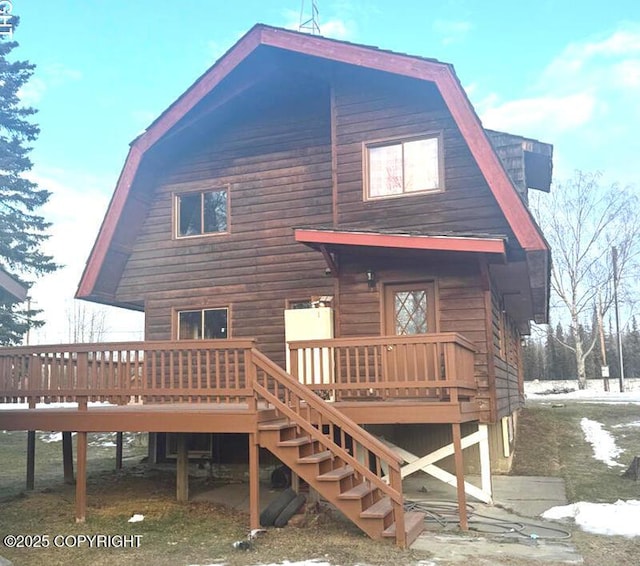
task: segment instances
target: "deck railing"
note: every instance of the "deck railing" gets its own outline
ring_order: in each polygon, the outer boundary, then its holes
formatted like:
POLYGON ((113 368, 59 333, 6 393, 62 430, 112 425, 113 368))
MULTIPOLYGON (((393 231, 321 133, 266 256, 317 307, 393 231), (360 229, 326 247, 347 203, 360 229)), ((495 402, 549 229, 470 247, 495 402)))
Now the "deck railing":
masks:
POLYGON ((157 403, 178 402, 246 402, 254 397, 251 383, 247 383, 245 368, 254 340, 182 340, 178 341, 158 341, 16 347, 0 349, 0 402, 69 402, 106 401, 122 404, 141 401, 157 403))
POLYGON ((338 401, 372 399, 423 399, 455 402, 473 397, 477 389, 474 373, 474 356, 476 349, 473 343, 457 333, 422 334, 421 335, 364 337, 297 341, 289 342, 291 375, 324 398, 338 401))
MULTIPOLYGON (((121 404, 133 402, 158 403, 186 402, 253 403, 250 363, 254 340, 219 340, 159 341, 17 347, 0 348, 0 403, 69 401, 73 402, 104 401, 121 404)), ((359 400, 412 399, 456 401, 472 398, 477 390, 473 372, 475 346, 459 334, 442 333, 408 336, 379 336, 290 342, 291 375, 326 400, 359 400)))

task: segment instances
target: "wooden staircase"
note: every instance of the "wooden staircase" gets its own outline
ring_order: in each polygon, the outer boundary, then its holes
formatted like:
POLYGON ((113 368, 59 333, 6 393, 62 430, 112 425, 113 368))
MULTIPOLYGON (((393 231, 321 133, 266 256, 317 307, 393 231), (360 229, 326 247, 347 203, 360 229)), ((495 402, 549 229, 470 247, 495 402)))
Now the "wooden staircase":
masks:
POLYGON ((269 450, 373 539, 393 538, 398 546, 405 547, 412 543, 424 528, 424 514, 404 511, 400 469, 401 459, 381 442, 296 380, 254 348, 252 352, 252 365, 255 372, 251 377, 256 396, 274 407, 277 416, 273 420, 260 422, 257 433, 258 443, 269 450))

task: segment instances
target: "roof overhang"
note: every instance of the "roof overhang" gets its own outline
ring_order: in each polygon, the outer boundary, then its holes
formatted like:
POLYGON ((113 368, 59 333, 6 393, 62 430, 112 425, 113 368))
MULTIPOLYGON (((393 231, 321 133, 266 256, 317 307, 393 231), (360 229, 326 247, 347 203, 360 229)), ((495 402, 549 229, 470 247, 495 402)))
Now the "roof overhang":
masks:
POLYGON ((393 234, 377 232, 364 232, 312 229, 294 229, 295 240, 316 249, 339 246, 386 248, 448 252, 456 252, 497 254, 502 256, 506 255, 505 239, 497 237, 479 237, 431 235, 393 234))
POLYGON ((0 290, 7 293, 17 301, 23 301, 27 298, 28 288, 11 275, 0 268, 0 290))

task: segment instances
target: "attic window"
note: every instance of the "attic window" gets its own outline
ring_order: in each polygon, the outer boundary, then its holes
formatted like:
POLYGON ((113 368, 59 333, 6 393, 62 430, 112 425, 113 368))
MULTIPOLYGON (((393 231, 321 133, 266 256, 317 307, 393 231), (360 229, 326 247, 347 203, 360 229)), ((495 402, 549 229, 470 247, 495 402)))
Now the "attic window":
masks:
POLYGON ((228 232, 228 189, 182 194, 176 195, 175 203, 176 211, 176 224, 177 237, 185 237, 228 232))
POLYGON ((387 198, 417 193, 443 190, 441 155, 441 138, 437 134, 424 137, 367 144, 365 148, 365 159, 366 181, 365 195, 366 199, 387 198))

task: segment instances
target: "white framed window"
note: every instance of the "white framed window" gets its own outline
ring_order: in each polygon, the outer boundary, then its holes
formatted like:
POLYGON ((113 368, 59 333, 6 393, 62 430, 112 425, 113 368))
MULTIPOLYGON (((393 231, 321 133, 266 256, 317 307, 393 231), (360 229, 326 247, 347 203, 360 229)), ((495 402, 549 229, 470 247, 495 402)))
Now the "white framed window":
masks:
POLYGON ((207 191, 176 194, 174 204, 175 211, 176 237, 179 238, 224 233, 229 232, 229 207, 228 188, 207 191))
POLYGON ((191 339, 227 339, 229 336, 229 309, 225 307, 223 308, 213 308, 177 311, 177 323, 178 329, 177 336, 178 340, 191 339))
POLYGON ((436 134, 414 138, 378 142, 365 144, 364 156, 365 160, 365 196, 366 200, 388 198, 418 193, 443 190, 442 172, 442 149, 441 136, 436 134))

